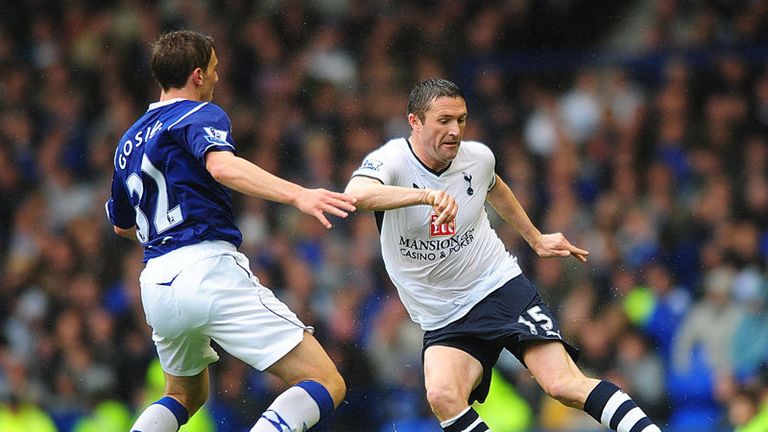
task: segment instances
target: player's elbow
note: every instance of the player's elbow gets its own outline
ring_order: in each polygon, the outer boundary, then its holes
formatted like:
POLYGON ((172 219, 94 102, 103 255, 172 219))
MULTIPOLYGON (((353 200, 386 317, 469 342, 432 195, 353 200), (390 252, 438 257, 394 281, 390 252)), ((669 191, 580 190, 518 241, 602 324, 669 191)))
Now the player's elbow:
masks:
POLYGON ((119 227, 117 226, 113 226, 113 230, 115 234, 121 237, 134 240, 135 236, 135 228, 127 228, 129 229, 119 227))
POLYGON ((349 184, 348 184, 343 193, 357 199, 359 201, 361 197, 361 194, 359 188, 355 185, 351 183, 349 184))
POLYGON ((367 182, 355 181, 354 179, 346 186, 344 193, 356 200, 355 204, 358 209, 369 210, 376 210, 374 200, 377 195, 374 189, 372 189, 371 184, 367 182))
POLYGON ((206 169, 213 178, 218 182, 226 185, 234 176, 234 171, 232 167, 232 158, 235 156, 229 152, 210 152, 206 157, 206 169))
POLYGON ((369 203, 370 194, 366 193, 365 189, 356 186, 348 185, 344 192, 344 194, 354 199, 356 207, 363 210, 371 210, 373 209, 370 202, 369 203))
POLYGON ((217 182, 221 183, 225 183, 229 177, 229 170, 226 164, 214 161, 213 162, 209 161, 206 166, 206 168, 209 173, 217 182))

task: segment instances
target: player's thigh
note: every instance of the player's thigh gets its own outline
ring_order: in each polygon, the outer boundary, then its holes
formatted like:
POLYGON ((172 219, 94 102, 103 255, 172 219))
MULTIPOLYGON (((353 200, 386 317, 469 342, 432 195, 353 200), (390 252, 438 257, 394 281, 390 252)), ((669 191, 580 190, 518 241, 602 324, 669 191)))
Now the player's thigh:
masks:
POLYGON ((483 374, 482 363, 466 352, 454 347, 439 345, 433 345, 426 348, 424 355, 424 363, 425 385, 428 394, 433 391, 447 391, 456 395, 459 400, 466 401, 474 387, 479 384, 483 374))

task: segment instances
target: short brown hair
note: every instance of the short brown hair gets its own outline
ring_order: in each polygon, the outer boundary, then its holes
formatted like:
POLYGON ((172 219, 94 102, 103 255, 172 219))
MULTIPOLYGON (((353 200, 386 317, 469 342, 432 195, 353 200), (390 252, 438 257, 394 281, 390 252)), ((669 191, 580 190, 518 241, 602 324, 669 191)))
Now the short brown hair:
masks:
POLYGON ((198 67, 206 70, 210 61, 213 50, 213 37, 192 31, 183 30, 170 32, 162 35, 152 46, 150 66, 152 74, 163 90, 167 90, 171 88, 183 88, 190 74, 198 67))
POLYGON ((425 115, 432 103, 439 97, 458 97, 465 100, 463 92, 455 83, 444 79, 434 78, 423 80, 415 86, 414 86, 409 96, 408 105, 408 114, 414 114, 423 122, 425 119, 425 115))

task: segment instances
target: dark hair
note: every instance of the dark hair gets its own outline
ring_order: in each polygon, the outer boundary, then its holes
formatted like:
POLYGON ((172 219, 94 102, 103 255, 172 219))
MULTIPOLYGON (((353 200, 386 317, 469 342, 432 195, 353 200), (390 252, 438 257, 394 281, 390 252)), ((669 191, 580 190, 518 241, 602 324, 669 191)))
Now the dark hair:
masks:
POLYGON ((163 90, 167 90, 171 88, 183 88, 191 73, 198 67, 206 70, 210 61, 213 50, 213 37, 192 31, 174 31, 162 35, 152 46, 150 66, 152 74, 163 90))
POLYGON ((413 87, 409 96, 408 105, 408 114, 414 113, 423 122, 425 119, 425 114, 434 100, 440 97, 458 97, 465 99, 464 95, 460 88, 453 82, 443 79, 432 78, 422 81, 413 87))

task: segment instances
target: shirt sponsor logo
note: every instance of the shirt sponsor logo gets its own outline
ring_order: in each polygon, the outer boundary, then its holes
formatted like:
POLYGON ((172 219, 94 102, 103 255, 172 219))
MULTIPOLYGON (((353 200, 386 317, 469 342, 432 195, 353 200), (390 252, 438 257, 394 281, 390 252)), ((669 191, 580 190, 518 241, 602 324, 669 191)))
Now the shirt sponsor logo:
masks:
POLYGON ((212 127, 203 127, 206 134, 205 138, 209 143, 214 144, 224 144, 229 145, 227 140, 228 136, 228 132, 223 130, 216 129, 212 127))
POLYGON ((440 225, 435 225, 435 221, 437 220, 438 216, 437 214, 431 214, 431 222, 429 225, 429 237, 435 237, 452 236, 456 234, 456 230, 455 219, 449 223, 445 223, 440 225))
POLYGON ((442 260, 454 253, 457 253, 467 246, 471 244, 474 239, 474 229, 470 229, 465 233, 461 235, 457 235, 447 238, 428 240, 406 238, 401 236, 399 240, 399 250, 401 255, 415 260, 428 261, 442 260))

